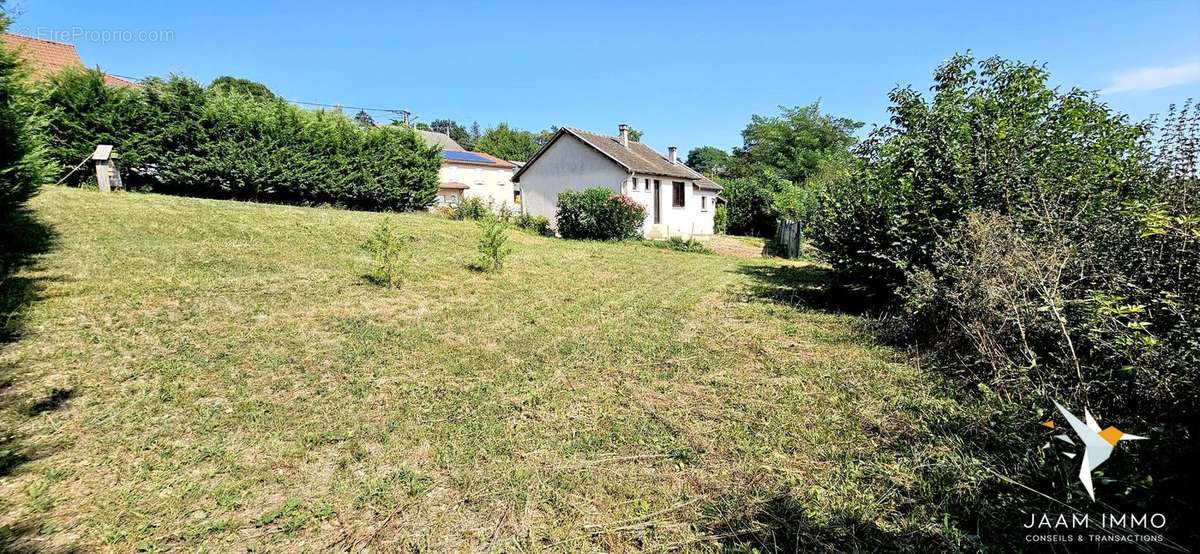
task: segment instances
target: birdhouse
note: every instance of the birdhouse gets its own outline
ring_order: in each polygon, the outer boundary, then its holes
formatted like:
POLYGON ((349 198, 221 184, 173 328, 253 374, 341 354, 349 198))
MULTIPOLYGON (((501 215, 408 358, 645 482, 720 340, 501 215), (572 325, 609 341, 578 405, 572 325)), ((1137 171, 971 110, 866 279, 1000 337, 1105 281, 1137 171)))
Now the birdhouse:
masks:
POLYGON ((124 190, 117 162, 117 155, 112 145, 98 145, 91 157, 95 172, 98 187, 101 192, 108 192, 114 190, 124 190))

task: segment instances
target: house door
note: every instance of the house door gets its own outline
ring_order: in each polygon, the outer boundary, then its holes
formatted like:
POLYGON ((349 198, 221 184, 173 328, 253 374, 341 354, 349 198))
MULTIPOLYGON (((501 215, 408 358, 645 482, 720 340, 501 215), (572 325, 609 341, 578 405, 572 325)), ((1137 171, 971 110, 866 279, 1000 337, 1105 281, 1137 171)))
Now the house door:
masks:
POLYGON ((661 224, 661 182, 655 179, 653 186, 653 193, 654 197, 653 202, 653 224, 661 224))

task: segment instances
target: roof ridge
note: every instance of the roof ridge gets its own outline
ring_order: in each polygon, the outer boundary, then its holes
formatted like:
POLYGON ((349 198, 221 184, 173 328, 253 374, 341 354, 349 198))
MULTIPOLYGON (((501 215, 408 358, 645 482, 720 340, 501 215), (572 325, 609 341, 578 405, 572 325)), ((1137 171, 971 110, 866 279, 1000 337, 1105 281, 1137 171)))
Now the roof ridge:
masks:
POLYGON ((32 40, 55 45, 69 47, 74 49, 75 45, 72 43, 56 41, 47 39, 6 31, 2 34, 24 39, 32 40))

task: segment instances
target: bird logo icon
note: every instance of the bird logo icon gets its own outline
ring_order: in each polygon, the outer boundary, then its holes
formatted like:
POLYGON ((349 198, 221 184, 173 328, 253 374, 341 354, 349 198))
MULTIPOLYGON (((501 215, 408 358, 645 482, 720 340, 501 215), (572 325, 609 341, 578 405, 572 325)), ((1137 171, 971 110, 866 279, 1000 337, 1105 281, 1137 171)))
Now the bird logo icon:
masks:
MULTIPOLYGON (((1082 421, 1057 402, 1053 403, 1067 421, 1074 432, 1084 444, 1085 448, 1079 474, 1079 478, 1093 501, 1095 500, 1094 489, 1090 473, 1110 457, 1119 441, 1142 440, 1148 438, 1121 432, 1116 427, 1110 426, 1102 430, 1097 422, 1085 407, 1084 414, 1085 421, 1082 421)), ((1055 436, 1066 443, 1075 444, 1066 433, 1055 436)), ((1049 428, 1055 428, 1054 420, 1042 423, 1049 428)), ((1075 454, 1067 453, 1067 457, 1074 458, 1075 454)))

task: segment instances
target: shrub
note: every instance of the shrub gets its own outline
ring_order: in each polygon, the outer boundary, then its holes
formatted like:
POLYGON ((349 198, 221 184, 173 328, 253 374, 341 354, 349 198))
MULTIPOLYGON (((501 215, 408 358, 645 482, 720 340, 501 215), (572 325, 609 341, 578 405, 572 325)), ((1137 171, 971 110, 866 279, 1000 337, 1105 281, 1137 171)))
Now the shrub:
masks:
POLYGON ((509 225, 498 217, 488 215, 478 221, 481 232, 478 248, 480 256, 475 266, 479 271, 492 272, 502 269, 504 259, 510 254, 512 250, 508 243, 509 238, 507 230, 509 225))
MULTIPOLYGON (((44 121, 38 114, 36 99, 30 90, 27 80, 27 71, 15 53, 0 44, 0 217, 8 218, 10 212, 34 194, 50 177, 49 165, 46 157, 42 131, 44 121)), ((0 12, 0 34, 7 28, 7 18, 0 12)))
POLYGON ((685 239, 678 237, 672 237, 666 240, 662 241, 645 240, 643 244, 654 247, 683 252, 711 254, 715 251, 705 245, 701 242, 693 238, 685 239))
POLYGON ((455 220, 481 220, 492 215, 491 207, 480 198, 476 197, 465 198, 456 206, 452 208, 451 214, 451 218, 455 220))
POLYGON ((714 234, 724 234, 727 232, 728 220, 728 216, 725 203, 722 203, 716 207, 714 214, 714 234))
POLYGON ((540 235, 547 236, 552 234, 550 228, 549 220, 543 216, 537 216, 526 214, 520 214, 515 219, 515 224, 518 228, 540 235))
POLYGON ((368 277, 372 282, 394 288, 398 287, 412 259, 412 247, 413 237, 404 235, 392 227, 390 218, 385 218, 379 224, 364 244, 362 248, 372 256, 372 264, 368 277))
MULTIPOLYGON (((1157 438, 1197 436, 1200 344, 1200 219, 1192 205, 1197 186, 1197 117, 1192 107, 1170 116, 1157 153, 1149 146, 1148 126, 1131 124, 1087 91, 1050 89, 1044 68, 996 59, 979 62, 959 55, 938 69, 932 99, 910 88, 893 91, 893 124, 875 133, 862 150, 862 167, 824 191, 811 234, 845 282, 874 292, 894 317, 887 322, 920 345, 935 367, 954 377, 981 417, 978 428, 963 435, 986 467, 997 467, 1031 487, 1068 500, 1080 490, 1046 465, 1055 464, 1033 445, 1046 437, 1029 431, 1028 422, 1049 413, 1054 401, 1107 416, 1132 432, 1157 438)), ((1152 449, 1127 447, 1104 468, 1124 486, 1106 485, 1105 503, 1148 512, 1189 513, 1198 484, 1190 464, 1198 454, 1195 440, 1164 440, 1152 449)), ((967 509, 968 524, 993 535, 1005 532, 1011 512, 1051 507, 1040 498, 1009 490, 967 509)))
POLYGON ((570 191, 561 193, 558 198, 557 225, 558 231, 564 238, 596 240, 621 240, 637 236, 640 228, 645 219, 645 208, 627 196, 614 194, 611 190, 601 187, 595 187, 580 192, 570 191))
POLYGON ((776 182, 766 178, 736 178, 721 181, 724 188, 723 195, 726 199, 726 233, 733 235, 769 237, 775 233, 776 218, 772 206, 776 182))

